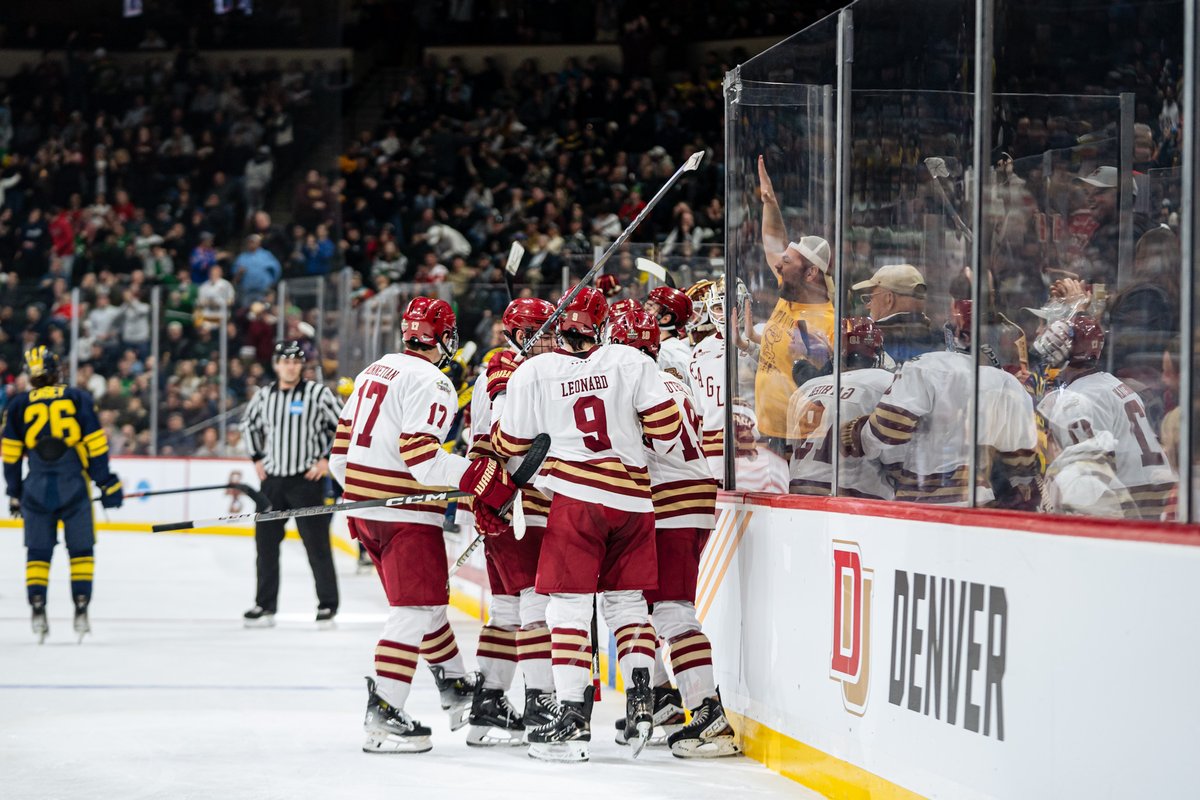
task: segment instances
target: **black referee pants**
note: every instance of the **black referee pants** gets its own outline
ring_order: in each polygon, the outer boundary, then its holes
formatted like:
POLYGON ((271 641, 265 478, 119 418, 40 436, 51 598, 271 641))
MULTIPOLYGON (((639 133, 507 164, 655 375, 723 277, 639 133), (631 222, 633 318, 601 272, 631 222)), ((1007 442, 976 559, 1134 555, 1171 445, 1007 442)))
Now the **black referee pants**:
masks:
MULTIPOLYGON (((330 515, 300 517, 296 522, 313 573, 319 608, 328 608, 336 612, 339 604, 337 581, 333 563, 329 530, 330 515)), ((257 523, 255 535, 257 554, 257 583, 256 604, 271 612, 276 612, 280 573, 279 564, 280 545, 284 538, 286 520, 257 523)), ((287 477, 268 476, 262 485, 262 490, 275 510, 321 505, 324 501, 324 480, 310 481, 301 474, 287 477)))

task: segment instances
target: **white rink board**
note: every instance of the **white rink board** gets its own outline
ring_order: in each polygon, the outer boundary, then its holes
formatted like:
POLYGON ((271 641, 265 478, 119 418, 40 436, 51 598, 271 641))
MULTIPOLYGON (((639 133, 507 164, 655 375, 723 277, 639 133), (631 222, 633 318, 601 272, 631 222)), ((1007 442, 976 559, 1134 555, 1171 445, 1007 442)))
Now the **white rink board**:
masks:
MULTIPOLYGON (((1200 547, 1051 534, 726 502, 721 511, 751 516, 703 623, 713 642, 719 682, 727 705, 776 731, 918 794, 943 798, 1194 797, 1200 687, 1189 675, 1199 661, 1200 547), (858 549, 861 571, 870 580, 870 609, 859 617, 870 629, 860 648, 857 675, 865 673, 866 701, 834 676, 834 547, 842 552, 844 588, 855 585, 851 553, 858 549), (955 725, 948 722, 949 644, 943 645, 940 719, 913 695, 927 689, 929 599, 915 600, 918 575, 935 576, 939 608, 943 577, 956 582, 947 642, 962 641, 955 725), (977 584, 974 615, 960 610, 961 586, 977 584), (970 730, 963 711, 968 700, 981 709, 970 730), (921 649, 915 653, 911 610, 915 603, 921 649), (991 688, 990 713, 985 711, 984 687, 991 688)), ((855 620, 844 618, 837 642, 842 674, 853 668, 855 620)))

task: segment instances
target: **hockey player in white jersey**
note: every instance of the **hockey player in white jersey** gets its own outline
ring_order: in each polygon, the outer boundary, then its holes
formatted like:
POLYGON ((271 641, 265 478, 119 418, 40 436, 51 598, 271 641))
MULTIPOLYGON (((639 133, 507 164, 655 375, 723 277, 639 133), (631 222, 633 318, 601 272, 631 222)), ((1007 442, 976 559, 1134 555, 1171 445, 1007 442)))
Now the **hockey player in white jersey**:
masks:
POLYGON ((699 341, 693 349, 689 368, 690 384, 702 424, 702 450, 713 476, 719 481, 723 481, 724 473, 723 448, 726 415, 724 313, 725 300, 724 279, 721 278, 704 293, 704 308, 699 326, 712 325, 713 332, 699 341))
POLYGON ((1176 478, 1163 449, 1148 420, 1143 402, 1136 392, 1114 376, 1100 369, 1099 360, 1104 344, 1104 332, 1094 318, 1078 313, 1065 320, 1054 320, 1035 340, 1032 350, 1047 368, 1063 368, 1037 408, 1046 419, 1056 444, 1067 454, 1073 446, 1082 444, 1105 432, 1112 434, 1115 477, 1127 489, 1139 519, 1159 520, 1165 510, 1176 478))
MULTIPOLYGON (((488 620, 481 630, 477 654, 482 678, 472 706, 467 743, 473 745, 522 744, 526 730, 549 722, 553 716, 553 685, 550 632, 545 621, 549 598, 533 589, 550 500, 528 486, 521 491, 522 536, 489 536, 484 542, 486 567, 492 598, 488 620), (525 705, 522 715, 516 715, 505 695, 513 680, 518 662, 524 675, 525 705)), ((538 298, 519 298, 511 302, 502 315, 503 331, 511 346, 492 355, 474 388, 471 405, 472 445, 467 458, 474 459, 493 455, 491 433, 504 408, 508 380, 517 366, 519 350, 554 312, 554 305, 538 298)), ((528 359, 548 351, 554 347, 554 338, 546 335, 532 345, 528 359)), ((460 520, 473 525, 473 515, 461 514, 460 520)))
POLYGON ((1037 432, 1031 399, 1015 377, 992 365, 976 365, 969 354, 971 300, 954 301, 947 339, 951 350, 924 354, 905 362, 871 414, 842 423, 841 444, 843 455, 877 460, 886 470, 897 500, 965 507, 969 502, 969 487, 973 486, 978 504, 995 504, 997 500, 989 477, 994 468, 1000 470, 1012 488, 1013 496, 999 499, 1002 505, 1028 505, 1036 501, 1037 432), (973 389, 973 371, 979 369, 979 444, 985 449, 981 455, 979 473, 974 480, 969 476, 970 442, 969 402, 973 389))
MULTIPOLYGON (((471 461, 445 451, 441 446, 455 416, 456 394, 448 378, 437 368, 456 351, 457 335, 453 311, 444 300, 419 297, 410 302, 402 318, 405 352, 385 355, 362 371, 354 382, 356 388, 341 412, 329 465, 349 501, 419 494, 441 487, 457 487, 473 493, 476 518, 482 530, 499 532, 504 526, 494 512, 510 501, 517 488, 496 460, 485 457, 471 461)), ((369 678, 364 751, 371 753, 420 752, 430 750, 430 731, 403 711, 419 656, 429 663, 454 729, 465 725, 476 687, 474 676, 468 676, 447 618, 448 574, 442 530, 445 502, 348 511, 351 535, 362 542, 375 565, 392 609, 375 651, 375 679, 369 678)))
POLYGON ((628 347, 598 344, 609 311, 602 294, 585 287, 563 307, 559 326, 560 348, 519 365, 509 380, 506 401, 495 439, 497 454, 509 458, 523 454, 539 432, 554 431, 549 457, 534 485, 552 498, 536 579, 536 590, 551 596, 546 618, 551 630, 558 712, 553 723, 529 730, 530 756, 547 760, 586 761, 590 736, 590 690, 592 594, 603 591, 602 611, 617 640, 619 664, 627 686, 627 730, 637 734, 636 749, 643 747, 652 727, 653 695, 650 684, 655 640, 643 592, 657 585, 653 506, 642 438, 670 440, 678 436, 681 423, 679 410, 662 385, 653 361, 628 347))
MULTIPOLYGON (((680 411, 682 423, 678 437, 672 441, 651 440, 647 449, 655 512, 658 588, 645 593, 651 609, 651 620, 659 640, 667 646, 679 689, 672 689, 660 653, 656 653, 654 682, 655 726, 664 730, 672 753, 681 757, 719 757, 739 753, 718 694, 712 662, 711 642, 701 630, 694 603, 701 554, 714 526, 717 487, 700 450, 700 425, 688 388, 675 374, 661 369, 658 376, 680 411), (691 722, 684 725, 684 708, 691 710, 691 722)), ((655 360, 662 356, 658 325, 651 313, 633 313, 610 324, 609 342, 633 346, 655 360)), ((624 736, 624 727, 618 720, 619 740, 624 736)))
POLYGON ((692 356, 692 347, 687 340, 687 324, 692 315, 692 302, 684 292, 667 286, 660 286, 651 290, 644 305, 645 311, 657 320, 661 340, 657 361, 661 370, 671 374, 686 385, 690 384, 690 364, 692 356))
MULTIPOLYGON (((835 414, 833 405, 834 376, 826 375, 806 381, 793 394, 789 402, 788 421, 789 440, 792 445, 790 493, 828 496, 832 490, 832 449, 835 445, 833 423, 835 414)), ((840 414, 843 420, 852 420, 871 413, 893 380, 893 374, 879 367, 885 348, 884 335, 869 317, 855 317, 842 320, 842 361, 840 414)), ((879 462, 848 456, 840 461, 839 493, 845 496, 876 499, 893 499, 894 493, 879 462)))

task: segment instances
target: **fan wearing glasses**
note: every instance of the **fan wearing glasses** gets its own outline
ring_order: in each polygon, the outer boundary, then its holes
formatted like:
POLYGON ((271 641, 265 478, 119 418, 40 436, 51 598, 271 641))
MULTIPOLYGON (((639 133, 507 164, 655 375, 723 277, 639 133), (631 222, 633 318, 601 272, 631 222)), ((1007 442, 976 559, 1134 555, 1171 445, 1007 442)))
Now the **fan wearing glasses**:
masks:
POLYGON ((882 362, 884 368, 894 371, 900 364, 921 354, 943 348, 942 337, 925 313, 927 288, 924 277, 916 267, 908 264, 893 264, 880 267, 869 279, 853 285, 852 290, 884 335, 885 352, 882 362))

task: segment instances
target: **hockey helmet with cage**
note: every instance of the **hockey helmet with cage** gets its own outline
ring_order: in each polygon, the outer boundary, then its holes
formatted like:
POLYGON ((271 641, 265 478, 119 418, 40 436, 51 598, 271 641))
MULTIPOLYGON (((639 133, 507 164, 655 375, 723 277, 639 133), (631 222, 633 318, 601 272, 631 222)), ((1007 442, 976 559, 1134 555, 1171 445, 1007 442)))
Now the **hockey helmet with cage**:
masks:
POLYGON ((609 314, 609 307, 603 295, 599 290, 585 286, 568 302, 561 307, 563 312, 559 322, 559 332, 576 332, 599 341, 604 324, 609 314))
MULTIPOLYGON (((725 322, 726 300, 726 278, 722 276, 716 280, 705 298, 706 309, 711 322, 718 329, 722 328, 725 322)), ((734 300, 735 307, 740 307, 749 296, 748 290, 743 282, 739 279, 736 286, 736 296, 734 300)))
POLYGON ((848 364, 852 358, 864 360, 874 366, 878 365, 883 352, 884 342, 883 333, 869 316, 843 318, 842 331, 842 354, 843 364, 848 364))
POLYGON ((713 286, 713 280, 702 279, 689 287, 685 292, 692 304, 692 312, 686 327, 694 344, 713 332, 714 328, 708 316, 706 305, 706 299, 713 286))
POLYGON ((435 346, 440 348, 445 359, 451 358, 458 348, 458 337, 455 315, 450 305, 445 300, 421 296, 411 300, 404 312, 402 319, 402 341, 407 344, 416 343, 427 346, 435 346))
POLYGON ((658 307, 655 313, 663 330, 673 331, 682 330, 692 315, 692 302, 686 294, 678 289, 666 286, 659 286, 648 292, 647 307, 651 301, 658 307), (664 314, 668 315, 672 318, 665 323, 661 320, 664 314))
POLYGON ((945 330, 947 349, 959 352, 969 352, 971 347, 972 307, 972 301, 968 299, 952 300, 950 317, 945 326, 945 330))
POLYGON ((541 328, 554 312, 554 305, 547 301, 539 298, 518 298, 509 303, 502 316, 502 325, 504 332, 510 341, 514 341, 514 335, 517 330, 535 331, 541 328))
POLYGON ((618 317, 614 317, 609 326, 609 342, 628 345, 636 348, 656 359, 660 349, 660 339, 659 326, 654 316, 643 310, 637 310, 618 317))

